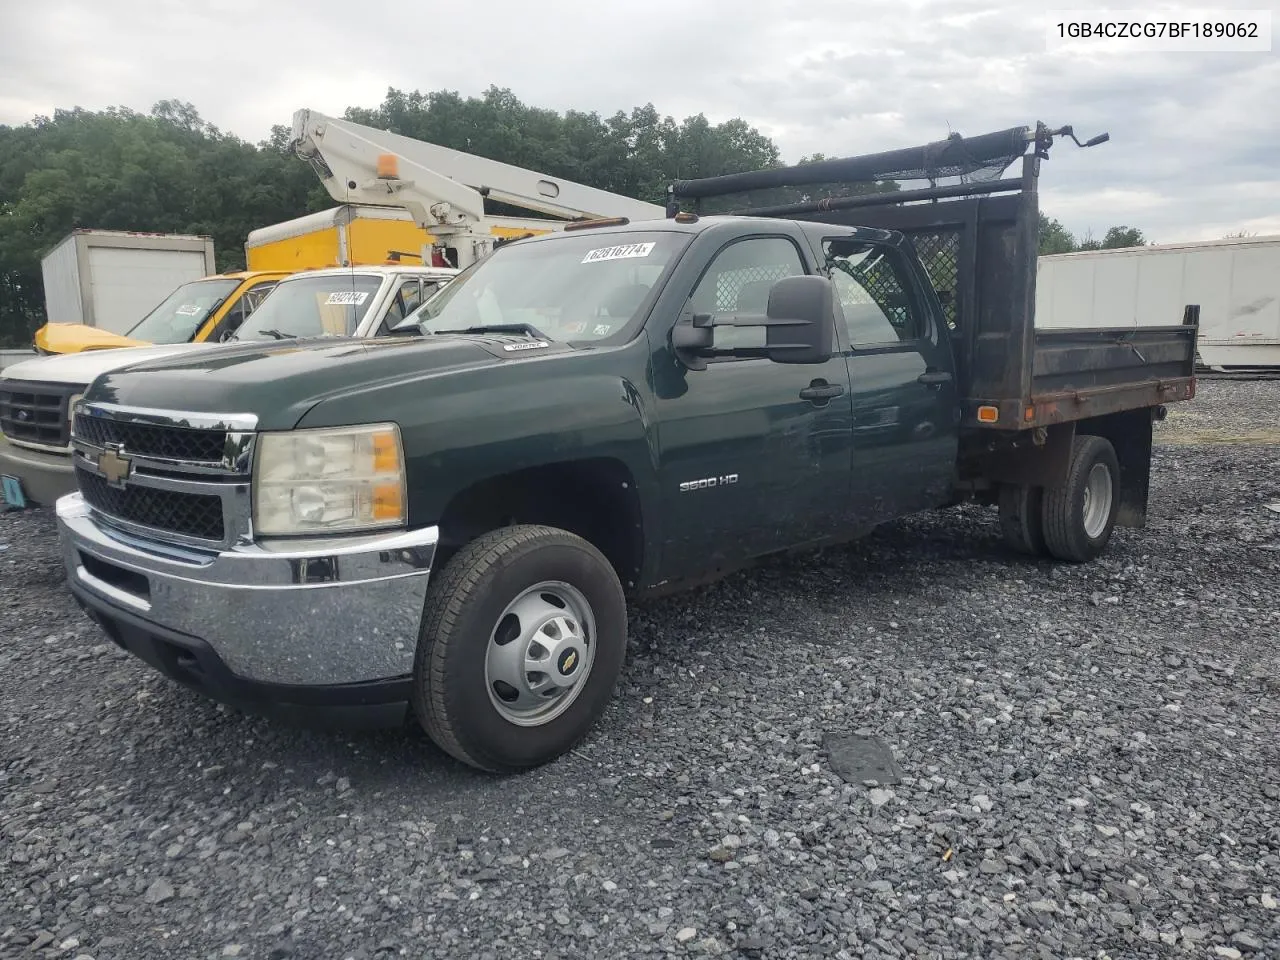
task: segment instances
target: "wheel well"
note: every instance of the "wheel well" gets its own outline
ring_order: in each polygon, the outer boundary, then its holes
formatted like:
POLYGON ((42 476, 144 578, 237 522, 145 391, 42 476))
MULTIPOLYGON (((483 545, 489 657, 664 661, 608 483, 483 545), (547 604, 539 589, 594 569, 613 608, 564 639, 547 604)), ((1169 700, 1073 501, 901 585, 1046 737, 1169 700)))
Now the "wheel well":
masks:
POLYGON ((1119 482, 1120 488, 1116 522, 1117 526, 1141 528, 1145 526, 1148 502, 1153 435, 1152 424, 1155 411, 1151 408, 1142 408, 1081 420, 1077 427, 1077 434, 1100 436, 1110 442, 1116 454, 1120 471, 1119 482))
POLYGON ((1120 468, 1120 494, 1116 525, 1127 527, 1145 527, 1148 500, 1152 446, 1152 422, 1162 408, 1139 408, 1131 410, 1052 425, 1038 439, 1033 431, 1025 431, 1005 439, 1002 444, 989 443, 986 447, 973 440, 961 455, 961 480, 969 482, 974 490, 980 490, 978 483, 1055 487, 1065 482, 1070 464, 1073 440, 1077 435, 1094 435, 1108 440, 1115 450, 1120 468))
POLYGON ((565 529, 588 540, 608 558, 624 587, 632 587, 639 581, 644 544, 639 496, 630 470, 621 462, 607 457, 544 465, 490 477, 458 492, 447 504, 439 522, 440 534, 436 563, 442 567, 463 545, 489 531, 516 523, 538 523, 565 529))

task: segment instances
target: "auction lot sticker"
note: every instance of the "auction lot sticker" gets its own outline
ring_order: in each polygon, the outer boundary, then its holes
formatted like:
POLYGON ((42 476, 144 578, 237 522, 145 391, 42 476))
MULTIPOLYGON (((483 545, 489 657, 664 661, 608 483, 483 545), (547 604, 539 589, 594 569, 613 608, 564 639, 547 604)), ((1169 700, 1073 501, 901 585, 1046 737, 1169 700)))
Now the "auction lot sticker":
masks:
POLYGON ((586 263, 622 259, 647 257, 655 247, 655 242, 645 242, 594 249, 588 252, 581 262, 586 263))
POLYGON ((339 291, 330 293, 325 304, 350 305, 362 305, 368 297, 368 293, 361 291, 339 291))

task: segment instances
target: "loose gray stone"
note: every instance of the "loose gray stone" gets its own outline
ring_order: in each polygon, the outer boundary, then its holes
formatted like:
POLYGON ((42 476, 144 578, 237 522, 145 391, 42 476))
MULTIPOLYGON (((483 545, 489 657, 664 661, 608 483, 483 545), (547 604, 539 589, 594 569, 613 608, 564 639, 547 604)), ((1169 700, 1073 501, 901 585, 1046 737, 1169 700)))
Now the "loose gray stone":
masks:
POLYGON ((244 945, 240 958, 386 960, 426 943, 441 957, 712 956, 898 959, 937 958, 1216 957, 1215 945, 1258 959, 1274 953, 1277 887, 1275 730, 1280 729, 1280 660, 1266 627, 1280 621, 1280 524, 1257 503, 1277 500, 1274 445, 1173 442, 1193 431, 1273 431, 1280 420, 1280 382, 1201 380, 1198 397, 1158 421, 1147 526, 1118 528, 1105 555, 1081 565, 1015 556, 1002 546, 996 508, 970 503, 903 519, 846 548, 772 558, 690 593, 629 603, 626 664, 609 710, 572 754, 518 777, 489 778, 454 762, 417 729, 353 733, 282 722, 218 705, 169 681, 107 640, 69 597, 51 508, 0 515, 0 757, 0 957, 221 957, 225 945, 244 945), (888 745, 901 776, 836 770, 831 736, 874 738, 888 745), (144 893, 160 877, 176 892, 157 906, 144 893))
POLYGON ((1245 931, 1241 931, 1233 934, 1231 938, 1232 943, 1252 951, 1262 951, 1265 947, 1263 941, 1251 933, 1245 931))
POLYGON ((172 885, 162 877, 152 882, 145 891, 144 898, 149 904, 161 904, 173 898, 176 893, 172 885))

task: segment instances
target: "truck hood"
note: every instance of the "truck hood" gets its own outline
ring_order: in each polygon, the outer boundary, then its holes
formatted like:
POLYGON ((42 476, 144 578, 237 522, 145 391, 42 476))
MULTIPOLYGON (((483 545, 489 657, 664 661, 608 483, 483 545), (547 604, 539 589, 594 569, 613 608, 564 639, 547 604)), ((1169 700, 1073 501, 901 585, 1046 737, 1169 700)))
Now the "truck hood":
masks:
POLYGON ((402 338, 325 338, 265 343, 224 343, 209 350, 151 360, 110 372, 97 381, 85 399, 143 408, 200 413, 257 415, 260 430, 291 429, 314 404, 336 396, 452 370, 520 360, 533 353, 543 355, 572 349, 556 342, 544 348, 503 351, 515 338, 442 336, 402 338))
POLYGON ((144 346, 149 345, 149 341, 137 340, 101 329, 81 324, 59 323, 48 323, 37 331, 34 340, 37 349, 45 353, 60 355, 92 350, 144 346))
POLYGON ((44 356, 22 361, 5 367, 0 378, 77 385, 88 385, 102 373, 141 361, 153 360, 181 353, 204 350, 214 345, 200 343, 93 350, 53 356, 44 356))

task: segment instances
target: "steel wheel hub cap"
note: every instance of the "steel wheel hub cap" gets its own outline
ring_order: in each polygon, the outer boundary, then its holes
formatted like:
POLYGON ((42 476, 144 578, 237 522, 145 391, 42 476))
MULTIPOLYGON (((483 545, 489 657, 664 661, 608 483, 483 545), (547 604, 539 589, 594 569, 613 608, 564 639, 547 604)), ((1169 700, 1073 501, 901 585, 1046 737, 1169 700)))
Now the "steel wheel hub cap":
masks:
POLYGON ((1096 463, 1091 469, 1085 486, 1082 509, 1085 534, 1091 538, 1096 538, 1104 532, 1110 516, 1113 496, 1113 484, 1110 470, 1102 463, 1096 463))
POLYGON ((521 726, 536 726, 549 722, 564 712, 580 693, 594 661, 594 618, 589 604, 581 592, 567 583, 550 581, 537 584, 520 593, 503 611, 488 641, 484 676, 492 706, 508 721, 521 726))

